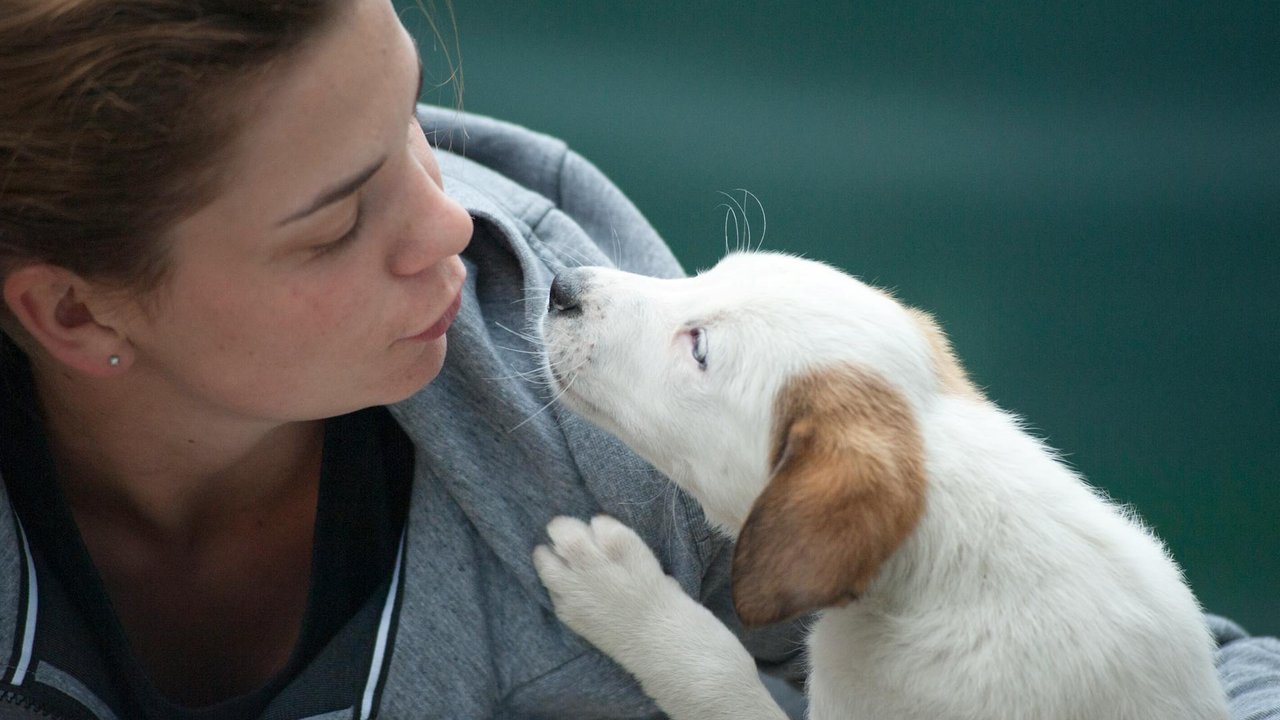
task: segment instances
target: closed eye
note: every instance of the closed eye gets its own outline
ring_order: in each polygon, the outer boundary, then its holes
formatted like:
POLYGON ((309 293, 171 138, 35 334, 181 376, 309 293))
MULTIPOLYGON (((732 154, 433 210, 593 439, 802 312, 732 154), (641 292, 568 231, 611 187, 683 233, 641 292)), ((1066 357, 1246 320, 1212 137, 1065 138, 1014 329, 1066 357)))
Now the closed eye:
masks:
POLYGON ((334 252, 351 243, 357 239, 364 225, 365 213, 362 202, 357 208, 356 216, 349 230, 336 240, 312 247, 313 256, 322 256, 334 252))
POLYGON ((696 327, 690 330, 690 335, 692 347, 691 352, 693 359, 698 363, 700 370, 706 370, 707 366, 708 344, 708 338, 707 333, 704 328, 696 327))

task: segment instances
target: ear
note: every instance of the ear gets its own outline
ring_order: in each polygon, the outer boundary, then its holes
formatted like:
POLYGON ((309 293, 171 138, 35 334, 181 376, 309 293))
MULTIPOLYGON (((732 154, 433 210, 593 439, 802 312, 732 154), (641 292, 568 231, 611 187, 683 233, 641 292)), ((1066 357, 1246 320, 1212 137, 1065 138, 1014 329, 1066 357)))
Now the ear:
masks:
POLYGON ((34 263, 17 268, 4 277, 3 298, 12 313, 34 342, 47 354, 66 366, 92 376, 106 377, 122 372, 131 356, 129 345, 115 329, 99 321, 87 300, 94 295, 93 286, 75 273, 61 267, 45 263, 34 263), (112 356, 120 357, 121 361, 114 365, 109 361, 112 356))
POLYGON ((925 507, 925 479, 922 442, 916 421, 907 400, 880 377, 854 367, 842 366, 813 373, 792 381, 781 393, 775 407, 774 471, 765 490, 757 499, 738 537, 732 568, 733 599, 739 617, 747 626, 777 622, 817 609, 845 603, 861 594, 876 577, 880 567, 916 527, 925 507))

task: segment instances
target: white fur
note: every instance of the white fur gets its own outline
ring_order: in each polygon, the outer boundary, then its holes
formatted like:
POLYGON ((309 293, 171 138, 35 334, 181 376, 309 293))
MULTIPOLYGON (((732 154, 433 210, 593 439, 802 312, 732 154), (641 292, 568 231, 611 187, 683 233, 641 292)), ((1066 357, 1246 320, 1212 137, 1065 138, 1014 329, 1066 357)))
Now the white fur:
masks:
MULTIPOLYGON (((1212 643, 1197 603, 1161 544, 1139 522, 1093 490, 1007 414, 983 399, 944 391, 928 339, 910 314, 887 295, 823 264, 778 254, 738 253, 693 279, 656 280, 603 269, 579 269, 582 292, 574 313, 549 313, 544 328, 548 368, 570 406, 621 438, 701 502, 710 521, 734 538, 769 479, 774 400, 788 379, 808 370, 851 363, 885 378, 907 401, 922 433, 927 484, 925 515, 858 600, 821 611, 810 635, 810 718, 880 719, 1217 720, 1227 717, 1226 703, 1212 664, 1212 643), (707 333, 706 369, 693 357, 691 328, 707 333)), ((659 705, 674 718, 782 718, 757 681, 750 659, 729 632, 662 573, 641 538, 615 521, 597 518, 591 525, 559 518, 549 528, 553 546, 538 548, 534 561, 562 620, 633 673, 659 705)))

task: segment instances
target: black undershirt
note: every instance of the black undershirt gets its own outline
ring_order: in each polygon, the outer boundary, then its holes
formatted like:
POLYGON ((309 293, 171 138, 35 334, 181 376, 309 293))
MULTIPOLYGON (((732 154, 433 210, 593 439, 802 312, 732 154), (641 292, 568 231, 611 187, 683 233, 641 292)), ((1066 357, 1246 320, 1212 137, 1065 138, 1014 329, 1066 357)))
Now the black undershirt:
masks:
POLYGON ((303 670, 375 593, 385 593, 393 568, 408 506, 413 466, 413 450, 410 441, 385 408, 372 408, 326 420, 308 600, 299 639, 285 668, 258 690, 203 708, 187 708, 169 701, 156 689, 133 653, 59 488, 26 361, 10 347, 0 351, 0 391, 0 474, 34 551, 46 560, 94 636, 86 639, 103 658, 117 691, 140 717, 182 720, 246 720, 259 717, 270 701, 303 670))

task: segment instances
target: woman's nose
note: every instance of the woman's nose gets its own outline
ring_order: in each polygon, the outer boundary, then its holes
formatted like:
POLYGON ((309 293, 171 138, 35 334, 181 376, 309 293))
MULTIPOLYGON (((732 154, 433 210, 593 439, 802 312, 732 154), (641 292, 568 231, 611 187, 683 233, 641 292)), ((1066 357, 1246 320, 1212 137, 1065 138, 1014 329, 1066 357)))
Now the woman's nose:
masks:
POLYGON ((401 276, 415 275, 433 266, 448 257, 459 254, 469 243, 473 230, 471 215, 455 200, 446 194, 440 186, 424 172, 421 176, 420 187, 413 189, 418 201, 410 205, 405 225, 389 259, 390 269, 393 274, 401 276))

